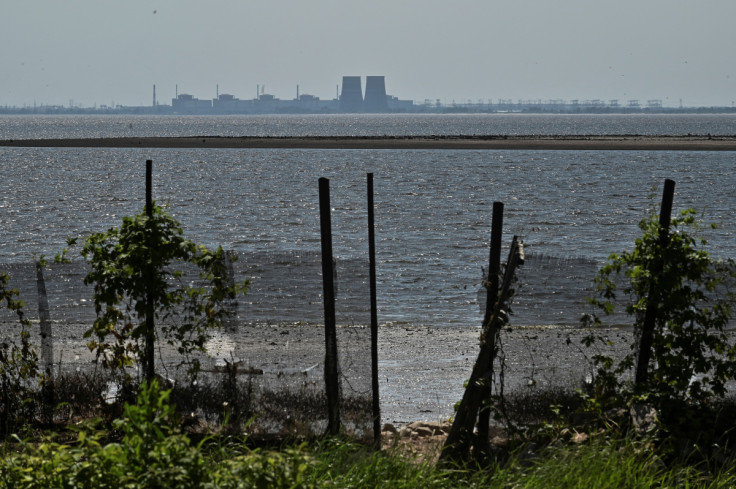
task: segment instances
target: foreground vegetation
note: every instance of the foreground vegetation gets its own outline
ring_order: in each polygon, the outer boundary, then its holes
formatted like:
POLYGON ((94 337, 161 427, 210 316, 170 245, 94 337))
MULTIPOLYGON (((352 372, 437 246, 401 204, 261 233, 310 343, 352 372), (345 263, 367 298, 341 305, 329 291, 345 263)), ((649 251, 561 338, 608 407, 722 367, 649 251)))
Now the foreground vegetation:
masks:
MULTIPOLYGON (((487 398, 482 409, 494 413, 505 428, 503 442, 488 446, 488 439, 465 429, 467 453, 435 462, 432 456, 413 457, 400 437, 380 451, 348 437, 282 439, 276 445, 245 436, 251 396, 239 393, 236 368, 231 365, 217 395, 208 395, 211 409, 223 411, 217 425, 204 432, 187 429, 172 400, 178 391, 162 390, 154 374, 152 347, 161 338, 173 344, 183 356, 202 350, 209 329, 218 327, 227 313, 226 301, 247 290, 247 283, 237 285, 227 280, 223 250, 211 252, 182 238, 180 226, 159 208, 124 221, 123 227, 89 237, 82 252, 93 267, 86 280, 95 285, 96 322, 87 335, 101 365, 120 379, 121 392, 106 411, 78 414, 101 399, 101 384, 86 397, 70 383, 56 392, 72 394, 73 403, 52 397, 54 379, 42 373, 17 291, 8 288, 8 277, 0 273, 0 303, 16 315, 21 326, 19 343, 0 344, 0 488, 153 488, 446 487, 736 487, 734 422, 736 403, 726 397, 728 387, 736 378, 736 346, 726 330, 736 302, 736 263, 711 259, 691 232, 698 227, 692 210, 663 225, 653 217, 640 223, 643 233, 632 252, 612 256, 596 279, 598 296, 590 301, 605 314, 612 312, 617 293, 630 299, 627 309, 647 346, 632 345, 632 353, 619 362, 601 355, 593 355, 594 381, 576 392, 535 392, 533 397, 516 399, 502 394, 487 398), (169 272, 169 264, 177 260, 195 265, 207 286, 197 288, 181 285, 184 272, 169 272), (181 316, 183 320, 156 339, 152 319, 156 314, 181 316), (146 381, 139 385, 123 369, 137 364, 144 366, 146 381), (57 414, 66 408, 71 414, 61 423, 57 414)), ((585 340, 590 347, 607 340, 593 334, 585 340)), ((593 314, 584 320, 591 328, 603 322, 593 314)), ((179 393, 179 401, 192 417, 195 411, 179 393)), ((189 374, 196 379, 196 364, 189 374)))
POLYGON ((685 460, 667 465, 655 454, 650 440, 621 437, 605 431, 580 444, 554 443, 534 454, 534 445, 523 444, 503 463, 481 469, 476 467, 456 468, 418 461, 395 446, 379 452, 350 441, 332 439, 274 449, 254 448, 244 437, 213 436, 195 442, 181 430, 176 411, 169 401, 170 391, 161 391, 156 381, 149 385, 143 385, 136 403, 126 405, 122 417, 112 422, 112 430, 103 430, 99 421, 86 422, 65 433, 56 432, 32 439, 13 436, 6 441, 0 461, 0 488, 187 488, 297 488, 342 487, 367 488, 520 487, 569 488, 730 487, 736 484, 736 474, 727 463, 715 468, 705 464, 694 466, 685 460))

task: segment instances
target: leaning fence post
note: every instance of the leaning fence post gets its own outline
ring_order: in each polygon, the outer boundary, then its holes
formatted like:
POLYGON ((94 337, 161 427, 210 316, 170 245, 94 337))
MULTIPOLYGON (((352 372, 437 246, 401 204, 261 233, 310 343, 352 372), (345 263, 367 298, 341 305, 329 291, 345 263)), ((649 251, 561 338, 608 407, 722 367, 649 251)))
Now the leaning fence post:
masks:
POLYGON ((472 445, 479 446, 473 442, 479 438, 474 435, 474 428, 484 398, 485 392, 483 388, 492 373, 492 366, 495 359, 496 351, 495 337, 506 322, 506 313, 502 308, 511 301, 514 293, 512 286, 516 272, 516 268, 524 263, 523 244, 514 236, 498 294, 489 323, 484 325, 481 335, 480 350, 464 393, 456 412, 451 429, 445 441, 440 457, 441 461, 463 462, 467 461, 472 445))
POLYGON ((329 182, 328 178, 319 178, 320 223, 322 258, 323 290, 325 325, 325 343, 326 347, 325 360, 325 378, 328 409, 328 434, 333 435, 339 434, 340 424, 340 410, 336 324, 335 313, 334 270, 333 264, 329 182))
MULTIPOLYGON (((151 290, 152 277, 150 268, 144 271, 146 279, 146 285, 147 289, 146 296, 146 308, 145 313, 146 333, 145 356, 145 378, 150 383, 155 376, 154 361, 155 352, 154 348, 155 334, 154 313, 153 294, 151 290)), ((148 227, 150 228, 153 215, 152 186, 152 160, 146 160, 146 205, 145 210, 148 221, 148 227)), ((145 238, 150 240, 150 235, 145 238)), ((148 249, 151 249, 149 245, 148 249)))
POLYGON ((367 173, 367 199, 368 221, 369 259, 370 283, 371 332, 371 368, 372 390, 373 432, 374 445, 379 449, 381 445, 381 423, 378 370, 378 346, 377 342, 378 334, 377 303, 376 276, 375 239, 374 210, 373 173, 367 173))
MULTIPOLYGON (((654 263, 650 272, 650 285, 644 321, 642 325, 635 375, 635 385, 638 389, 647 381, 652 342, 657 313, 658 293, 655 286, 655 277, 660 274, 665 264, 661 259, 658 263, 654 263)), ((675 181, 666 178, 665 182, 659 218, 659 243, 662 248, 667 246, 669 239, 669 229, 674 195, 675 181)))

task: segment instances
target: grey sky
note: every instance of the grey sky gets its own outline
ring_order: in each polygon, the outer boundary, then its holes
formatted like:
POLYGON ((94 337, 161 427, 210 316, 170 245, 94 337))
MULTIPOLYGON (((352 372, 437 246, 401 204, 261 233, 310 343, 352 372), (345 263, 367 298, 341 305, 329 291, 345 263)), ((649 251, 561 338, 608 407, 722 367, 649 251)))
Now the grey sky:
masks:
POLYGON ((0 105, 62 104, 97 104, 150 105, 155 82, 159 101, 169 104, 178 83, 179 92, 214 99, 217 89, 243 99, 254 98, 258 84, 280 99, 295 98, 296 88, 324 99, 333 98, 343 75, 385 75, 387 92, 405 100, 439 99, 445 103, 498 99, 617 99, 622 103, 632 99, 661 99, 664 105, 732 105, 736 100, 736 1, 732 0, 452 0, 210 0, 3 0, 0 23, 0 105))

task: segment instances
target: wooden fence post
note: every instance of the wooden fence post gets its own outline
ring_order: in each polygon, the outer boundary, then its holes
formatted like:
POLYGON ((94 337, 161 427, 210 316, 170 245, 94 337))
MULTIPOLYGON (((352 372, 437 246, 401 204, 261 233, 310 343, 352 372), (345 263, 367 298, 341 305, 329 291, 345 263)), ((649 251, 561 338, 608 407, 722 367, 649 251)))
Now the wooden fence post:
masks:
POLYGON ((326 392, 328 407, 328 434, 333 435, 339 434, 340 426, 340 394, 339 383, 335 309, 334 268, 333 264, 329 182, 328 178, 319 178, 320 224, 322 256, 323 290, 325 325, 325 374, 326 392))
POLYGON ((372 401, 374 446, 379 450, 381 446, 381 423, 378 370, 378 330, 377 307, 376 272, 375 243, 374 208, 373 173, 367 173, 367 199, 368 221, 369 255, 370 286, 371 330, 371 368, 372 390, 372 401))
MULTIPOLYGON (((482 325, 484 330, 490 322, 495 304, 498 298, 501 248, 502 247, 503 215, 504 203, 496 201, 493 206, 488 275, 485 285, 487 289, 486 307, 482 325)), ((477 458, 485 457, 489 451, 489 443, 490 407, 486 405, 481 405, 479 415, 477 437, 479 444, 477 458)), ((487 401, 491 394, 491 383, 487 382, 482 386, 483 394, 483 402, 487 401)), ((493 373, 493 360, 490 366, 491 377, 493 373)), ((495 336, 486 340, 495 342, 495 336)), ((492 349, 497 349, 494 343, 492 349)))
POLYGON ((39 317, 41 336, 41 358, 44 365, 44 376, 42 388, 43 402, 43 415, 46 422, 51 422, 53 417, 54 388, 53 375, 53 340, 48 299, 43 272, 43 266, 41 262, 36 261, 37 281, 37 288, 39 317))
MULTIPOLYGON (((644 320, 642 327, 637 359, 635 375, 635 386, 638 390, 646 383, 648 375, 648 366, 651 356, 651 349, 657 313, 657 305, 659 292, 654 285, 654 278, 660 274, 665 264, 661 260, 652 265, 650 286, 644 320)), ((662 248, 666 247, 669 241, 669 229, 674 195, 675 181, 666 178, 665 182, 659 218, 659 243, 662 248)))
MULTIPOLYGON (((154 361, 155 353, 154 347, 155 335, 153 293, 150 289, 152 279, 151 275, 152 271, 147 269, 143 272, 147 283, 145 320, 146 326, 145 357, 144 375, 149 384, 153 379, 155 375, 154 361)), ((150 220, 153 216, 152 183, 152 160, 146 160, 146 205, 145 210, 150 224, 150 220)))
POLYGON ((473 436, 473 432, 485 394, 485 384, 491 381, 492 367, 497 351, 496 339, 507 319, 504 309, 506 303, 511 300, 513 293, 512 285, 514 281, 517 266, 522 265, 524 261, 523 245, 514 236, 510 250, 504 274, 489 322, 483 326, 480 350, 455 416, 452 427, 443 447, 439 460, 457 463, 462 463, 468 460, 471 447, 478 438, 473 436))
MULTIPOLYGON (((237 321, 238 302, 237 295, 231 299, 227 299, 224 304, 227 314, 223 323, 226 329, 237 331, 238 319, 237 321)), ((236 252, 232 250, 228 250, 223 255, 225 274, 224 278, 228 287, 235 287, 235 273, 233 263, 238 258, 236 252)))

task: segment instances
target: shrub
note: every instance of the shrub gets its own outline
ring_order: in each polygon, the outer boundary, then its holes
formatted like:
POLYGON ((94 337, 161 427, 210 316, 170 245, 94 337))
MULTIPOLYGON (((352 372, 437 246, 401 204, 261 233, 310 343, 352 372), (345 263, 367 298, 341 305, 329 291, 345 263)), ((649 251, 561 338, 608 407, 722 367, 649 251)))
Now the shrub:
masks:
POLYGON ((307 481, 307 469, 312 468, 311 458, 300 449, 287 449, 277 452, 249 450, 242 445, 230 445, 220 450, 205 450, 206 439, 195 446, 180 430, 175 410, 169 401, 170 391, 160 391, 158 381, 143 383, 136 404, 126 404, 122 417, 113 423, 120 437, 118 442, 104 443, 109 434, 97 430, 94 422, 81 427, 74 443, 65 444, 50 440, 34 443, 15 438, 16 445, 5 444, 0 462, 0 488, 29 489, 56 487, 94 489, 233 488, 289 488, 312 487, 307 481))
MULTIPOLYGON (((86 239, 81 253, 93 268, 85 278, 85 284, 94 284, 94 300, 97 316, 93 326, 84 335, 90 339, 89 348, 96 351, 104 366, 121 370, 140 361, 151 378, 153 370, 153 344, 155 331, 145 318, 154 316, 161 320, 160 330, 167 341, 186 357, 192 352, 203 351, 209 329, 221 326, 223 318, 229 313, 226 302, 247 291, 248 281, 239 284, 229 281, 227 275, 226 260, 230 259, 221 247, 213 251, 184 238, 180 224, 161 207, 154 205, 150 218, 145 212, 132 217, 124 217, 121 228, 112 228, 106 232, 93 234, 86 239), (186 277, 184 270, 187 264, 199 271, 199 282, 195 283, 192 277, 186 277)), ((199 369, 199 362, 192 358, 189 371, 195 374, 199 369)))
MULTIPOLYGON (((589 301, 606 314, 614 312, 614 302, 622 292, 627 301, 626 310, 633 318, 637 338, 641 333, 646 309, 651 305, 656 306, 656 319, 653 333, 651 355, 646 383, 635 390, 626 378, 635 364, 638 344, 632 345, 632 352, 618 362, 604 356, 593 357, 598 366, 598 392, 616 393, 630 400, 636 393, 662 404, 672 401, 704 402, 725 395, 727 382, 736 378, 736 349, 725 329, 733 312, 736 271, 733 260, 714 260, 703 248, 707 243, 705 239, 695 237, 700 228, 694 209, 681 211, 680 217, 672 219, 667 240, 660 240, 660 225, 655 215, 641 221, 639 226, 643 234, 636 241, 633 251, 612 255, 596 277, 597 296, 589 301)), ((583 317, 584 326, 596 326, 603 323, 596 314, 583 317)), ((589 345, 600 339, 591 334, 585 341, 589 345)))

